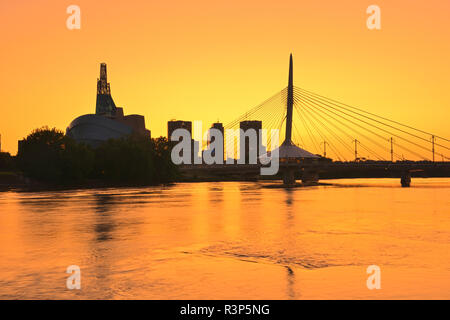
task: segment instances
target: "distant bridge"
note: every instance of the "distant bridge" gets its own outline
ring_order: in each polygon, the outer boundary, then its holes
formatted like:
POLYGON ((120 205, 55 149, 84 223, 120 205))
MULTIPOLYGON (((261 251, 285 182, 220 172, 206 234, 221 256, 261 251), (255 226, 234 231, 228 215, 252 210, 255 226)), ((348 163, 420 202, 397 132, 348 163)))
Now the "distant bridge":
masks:
MULTIPOLYGON (((225 129, 239 129, 241 121, 256 120, 262 121, 262 129, 278 129, 281 134, 281 143, 280 168, 285 184, 292 184, 301 173, 303 180, 336 175, 352 177, 357 173, 378 176, 383 172, 387 175, 402 177, 403 182, 407 181, 413 172, 444 176, 449 176, 450 161, 450 139, 399 122, 294 86, 293 81, 293 63, 291 54, 288 86, 259 105, 253 108, 225 126, 225 129), (312 154, 308 159, 302 158, 298 154, 312 154), (296 148, 303 152, 291 152, 296 148)), ((182 171, 186 173, 194 172, 215 175, 241 175, 245 177, 258 173, 261 165, 199 165, 182 167, 182 171)), ((235 150, 234 141, 225 141, 226 150, 235 150)), ((275 149, 268 133, 267 150, 275 149)))
POLYGON ((278 180, 282 178, 282 170, 289 166, 295 170, 295 177, 305 182, 309 182, 320 179, 363 178, 402 178, 414 176, 421 177, 450 177, 450 162, 441 162, 419 161, 415 162, 407 161, 392 162, 386 161, 341 162, 324 161, 315 161, 311 162, 293 162, 280 165, 280 173, 274 176, 260 176, 261 164, 239 164, 221 165, 217 164, 211 165, 184 165, 179 168, 184 176, 189 180, 219 181, 220 180, 244 181, 265 180, 278 180))
MULTIPOLYGON (((250 120, 261 120, 264 129, 280 129, 282 141, 287 138, 285 134, 290 126, 292 133, 291 141, 297 145, 314 153, 340 161, 352 161, 362 158, 376 160, 415 160, 446 161, 450 160, 450 139, 424 130, 408 125, 320 95, 293 85, 293 80, 291 77, 288 86, 262 103, 244 113, 233 121, 226 125, 225 129, 238 129, 241 121, 250 120), (289 108, 292 108, 292 118, 288 119, 289 108)), ((292 72, 292 63, 290 68, 292 72)))

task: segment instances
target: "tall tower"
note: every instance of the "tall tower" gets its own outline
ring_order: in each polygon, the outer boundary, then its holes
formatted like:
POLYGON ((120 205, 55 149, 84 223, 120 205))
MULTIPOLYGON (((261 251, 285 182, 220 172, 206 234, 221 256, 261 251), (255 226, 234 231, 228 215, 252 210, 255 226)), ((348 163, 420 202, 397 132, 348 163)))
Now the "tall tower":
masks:
POLYGON ((288 83, 287 102, 287 108, 286 127, 286 131, 285 140, 282 144, 292 144, 292 128, 293 106, 293 61, 292 54, 290 54, 289 75, 288 83))
MULTIPOLYGON (((292 132, 293 110, 294 103, 293 92, 293 60, 292 55, 290 55, 289 73, 287 93, 286 133, 284 141, 275 153, 272 150, 272 154, 278 154, 278 158, 283 159, 282 168, 281 168, 283 175, 283 181, 284 185, 291 185, 295 184, 296 177, 295 176, 295 166, 286 166, 289 162, 294 163, 298 163, 307 159, 316 159, 320 157, 313 154, 295 145, 292 139, 292 132)), ((317 175, 313 172, 302 172, 302 181, 307 182, 315 180, 317 175)))
POLYGON ((97 79, 97 94, 110 94, 110 85, 107 81, 107 68, 106 63, 101 63, 100 68, 100 78, 97 79))
POLYGON ((110 83, 107 82, 107 68, 106 63, 100 63, 100 78, 97 79, 97 91, 96 110, 96 114, 101 115, 111 116, 115 116, 117 108, 111 96, 110 87, 110 83))

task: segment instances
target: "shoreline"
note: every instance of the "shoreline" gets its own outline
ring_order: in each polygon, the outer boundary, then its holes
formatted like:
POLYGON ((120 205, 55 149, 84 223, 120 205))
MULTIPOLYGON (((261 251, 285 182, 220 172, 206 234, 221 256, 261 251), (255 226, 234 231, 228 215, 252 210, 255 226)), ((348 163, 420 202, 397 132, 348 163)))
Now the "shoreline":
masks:
POLYGON ((20 173, 14 172, 0 172, 0 192, 14 191, 19 192, 28 192, 51 191, 58 191, 82 189, 113 188, 147 187, 154 186, 165 186, 173 184, 175 182, 153 183, 154 184, 133 182, 120 183, 93 179, 84 181, 82 182, 66 184, 48 183, 31 179, 24 176, 20 173))
MULTIPOLYGON (((22 192, 60 191, 81 189, 83 190, 107 188, 125 188, 142 187, 165 186, 170 186, 179 183, 193 183, 216 182, 267 182, 271 181, 274 183, 264 187, 269 188, 299 188, 311 186, 326 186, 334 184, 321 181, 327 180, 346 179, 377 179, 384 178, 399 179, 398 177, 386 176, 363 176, 341 177, 322 177, 319 182, 302 183, 300 177, 294 186, 286 186, 282 184, 281 177, 276 176, 268 178, 268 177, 261 178, 255 177, 249 178, 232 176, 228 177, 204 177, 199 177, 185 176, 173 181, 158 183, 149 183, 127 182, 122 183, 93 179, 82 182, 66 184, 47 183, 30 179, 17 172, 0 172, 0 193, 9 191, 22 192)), ((419 176, 413 176, 413 178, 429 179, 427 178, 448 178, 448 176, 419 176)))

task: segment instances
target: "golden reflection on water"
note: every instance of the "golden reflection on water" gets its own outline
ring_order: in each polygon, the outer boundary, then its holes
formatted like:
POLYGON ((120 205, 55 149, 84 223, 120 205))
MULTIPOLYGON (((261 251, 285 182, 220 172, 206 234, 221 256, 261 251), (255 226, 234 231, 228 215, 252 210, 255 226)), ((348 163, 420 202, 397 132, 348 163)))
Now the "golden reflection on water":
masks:
POLYGON ((400 188, 398 179, 355 179, 330 181, 334 185, 292 189, 270 188, 271 183, 228 182, 185 184, 161 187, 87 190, 30 193, 0 192, 0 298, 74 299, 81 298, 131 299, 247 299, 426 298, 450 299, 450 179, 414 179, 412 188, 400 188), (80 265, 82 290, 66 290, 66 268, 70 265, 80 265), (366 268, 373 264, 381 267, 381 290, 368 290, 366 286, 366 268))

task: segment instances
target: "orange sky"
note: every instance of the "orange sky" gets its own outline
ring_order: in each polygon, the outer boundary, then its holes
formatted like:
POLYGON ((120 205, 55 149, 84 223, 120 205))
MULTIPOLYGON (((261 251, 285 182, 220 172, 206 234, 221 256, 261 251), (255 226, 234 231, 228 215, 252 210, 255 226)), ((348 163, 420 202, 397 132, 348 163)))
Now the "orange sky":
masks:
POLYGON ((143 114, 153 137, 166 134, 166 122, 173 118, 188 120, 203 120, 205 125, 218 120, 227 123, 286 86, 289 52, 294 54, 294 81, 298 86, 446 137, 450 137, 448 121, 450 114, 450 2, 433 0, 425 1, 396 0, 382 1, 329 0, 315 1, 229 1, 202 0, 184 1, 28 0, 2 0, 0 4, 0 94, 1 100, 0 131, 2 135, 2 149, 13 153, 17 152, 17 140, 27 135, 32 129, 46 125, 63 129, 77 116, 95 112, 96 79, 99 73, 99 62, 107 62, 112 95, 117 105, 124 108, 126 114, 143 114), (371 3, 381 6, 382 31, 369 31, 366 26, 366 9, 371 3), (81 30, 67 30, 66 25, 66 9, 71 3, 81 7, 81 30))

